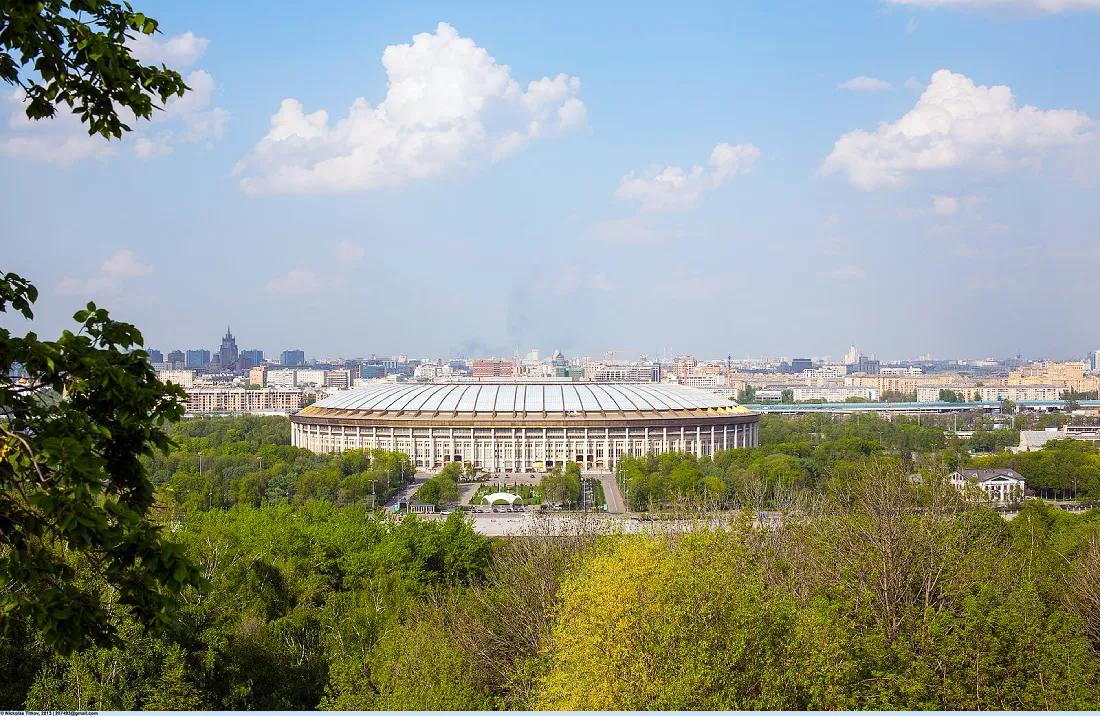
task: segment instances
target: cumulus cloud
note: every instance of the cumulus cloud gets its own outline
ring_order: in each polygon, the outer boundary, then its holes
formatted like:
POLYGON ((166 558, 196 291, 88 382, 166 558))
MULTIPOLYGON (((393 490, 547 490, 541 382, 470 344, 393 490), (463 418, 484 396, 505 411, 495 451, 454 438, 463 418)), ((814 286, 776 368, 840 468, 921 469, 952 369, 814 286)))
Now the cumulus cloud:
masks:
POLYGON ((417 34, 411 43, 386 47, 381 59, 389 80, 386 97, 374 108, 362 96, 354 101, 346 117, 331 124, 326 110, 306 111, 299 99, 286 98, 271 119, 270 130, 234 168, 243 189, 250 193, 319 193, 369 190, 442 175, 484 160, 499 161, 524 150, 532 140, 550 138, 586 126, 586 109, 577 96, 581 80, 562 74, 533 81, 524 89, 512 78, 509 66, 500 64, 473 40, 461 37, 453 27, 441 22, 434 33, 417 34))
POLYGON ((266 284, 265 291, 269 293, 282 294, 306 294, 318 292, 321 287, 321 281, 315 272, 308 268, 293 269, 286 274, 271 280, 266 284))
MULTIPOLYGON (((0 132, 0 154, 28 158, 67 167, 86 158, 106 159, 115 154, 120 146, 130 148, 137 159, 151 159, 165 156, 180 144, 198 142, 209 143, 223 136, 230 115, 224 108, 211 106, 216 88, 213 77, 200 68, 187 74, 184 80, 191 90, 182 97, 171 96, 161 110, 155 110, 148 121, 139 119, 127 110, 120 110, 121 119, 134 130, 119 140, 108 141, 99 136, 89 136, 86 125, 65 107, 60 107, 53 119, 31 120, 25 116, 25 94, 19 89, 0 101, 10 112, 7 131, 0 132)), ((145 62, 166 64, 177 69, 192 63, 201 55, 208 41, 190 33, 162 39, 145 36, 130 42, 133 51, 145 62)))
POLYGON ((343 240, 335 247, 335 254, 338 261, 344 264, 353 263, 362 259, 365 253, 364 248, 349 240, 343 240))
POLYGON ((904 86, 906 89, 917 90, 923 90, 926 86, 919 78, 912 76, 905 81, 904 86))
POLYGON ((1100 10, 1100 0, 883 0, 889 4, 921 7, 926 8, 952 8, 973 11, 996 12, 1027 12, 1039 14, 1055 14, 1071 10, 1100 10))
POLYGON ((143 265, 138 262, 132 252, 128 250, 120 250, 102 264, 101 269, 105 274, 118 277, 138 276, 151 273, 152 267, 147 265, 143 265))
POLYGON ((837 88, 853 91, 874 92, 888 91, 893 90, 892 84, 884 80, 861 75, 841 83, 837 84, 837 88))
POLYGON ((124 279, 149 274, 153 270, 151 266, 141 264, 130 250, 119 250, 101 264, 99 274, 94 276, 85 278, 73 277, 65 277, 56 289, 58 293, 65 295, 84 295, 116 290, 124 279))
POLYGON ((852 265, 834 270, 830 273, 830 277, 836 280, 854 280, 863 279, 867 273, 862 268, 852 265))
POLYGON ((826 175, 844 171, 853 186, 866 190, 903 186, 912 174, 963 167, 977 167, 987 171, 1003 172, 1022 167, 1040 166, 1042 157, 1054 150, 1091 143, 1096 137, 1096 123, 1083 112, 1062 109, 1042 110, 1032 106, 1018 107, 1010 89, 1004 86, 978 86, 968 77, 945 70, 936 72, 914 108, 894 123, 882 123, 874 133, 859 129, 840 137, 821 168, 826 175))
POLYGON ((702 206, 704 194, 715 189, 739 173, 749 173, 761 155, 760 150, 752 144, 731 145, 721 142, 712 152, 708 161, 710 170, 698 165, 693 166, 689 172, 680 167, 655 165, 638 175, 632 172, 622 177, 614 196, 617 200, 638 202, 643 210, 687 209, 702 206))
POLYGON ((127 45, 134 57, 145 64, 164 65, 176 70, 193 65, 205 51, 210 40, 196 36, 189 31, 180 35, 168 37, 138 33, 127 41, 127 45))

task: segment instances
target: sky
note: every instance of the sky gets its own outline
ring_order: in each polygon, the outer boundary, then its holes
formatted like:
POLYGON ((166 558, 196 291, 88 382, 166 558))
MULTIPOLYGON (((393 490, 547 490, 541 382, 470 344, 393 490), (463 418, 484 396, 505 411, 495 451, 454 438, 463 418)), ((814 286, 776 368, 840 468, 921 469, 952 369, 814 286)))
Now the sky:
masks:
MULTIPOLYGON (((841 356, 851 343, 881 359, 935 357, 1079 357, 1100 345, 1095 283, 1100 272, 1100 73, 1096 73, 1100 0, 869 0, 865 2, 559 3, 180 3, 143 1, 134 6, 159 21, 162 34, 133 43, 136 56, 180 70, 192 90, 119 142, 89 137, 72 115, 30 123, 15 91, 0 93, 0 270, 25 275, 41 289, 33 329, 41 336, 57 335, 89 299, 140 328, 149 348, 215 350, 228 324, 242 349, 304 349, 308 356, 511 356, 514 350, 574 355, 841 356)), ((1 325, 23 331, 23 321, 7 315, 1 325)))

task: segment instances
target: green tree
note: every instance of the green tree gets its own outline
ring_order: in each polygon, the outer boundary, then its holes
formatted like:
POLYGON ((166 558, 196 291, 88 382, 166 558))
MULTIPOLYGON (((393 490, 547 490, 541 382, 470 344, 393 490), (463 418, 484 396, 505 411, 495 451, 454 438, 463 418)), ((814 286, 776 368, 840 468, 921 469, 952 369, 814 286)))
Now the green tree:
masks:
MULTIPOLYGON (((174 596, 182 587, 203 585, 198 568, 183 555, 182 547, 162 539, 160 528, 149 519, 155 491, 141 457, 169 451, 170 441, 164 426, 182 418, 184 393, 179 387, 160 382, 149 364, 137 328, 111 319, 106 311, 91 304, 74 315, 80 332, 64 331, 58 341, 41 341, 33 331, 20 338, 0 328, 0 547, 0 620, 30 619, 48 646, 64 654, 91 642, 109 642, 114 635, 105 595, 86 580, 77 580, 72 555, 77 555, 89 565, 92 574, 115 589, 109 600, 127 606, 140 624, 158 632, 171 623, 174 596)), ((37 292, 26 280, 9 273, 0 280, 0 312, 11 307, 31 321, 37 292)))
POLYGON ((163 104, 172 96, 182 96, 188 88, 178 73, 163 66, 144 65, 133 56, 126 42, 135 33, 150 35, 158 31, 157 21, 133 10, 130 5, 101 0, 9 0, 0 4, 0 78, 22 89, 26 97, 26 115, 32 119, 53 117, 62 103, 87 124, 89 133, 118 138, 131 129, 119 115, 124 109, 143 119, 149 119, 156 106, 154 99, 163 104))
POLYGON ((939 392, 939 398, 941 402, 956 403, 963 402, 962 398, 954 390, 948 389, 941 389, 939 392))

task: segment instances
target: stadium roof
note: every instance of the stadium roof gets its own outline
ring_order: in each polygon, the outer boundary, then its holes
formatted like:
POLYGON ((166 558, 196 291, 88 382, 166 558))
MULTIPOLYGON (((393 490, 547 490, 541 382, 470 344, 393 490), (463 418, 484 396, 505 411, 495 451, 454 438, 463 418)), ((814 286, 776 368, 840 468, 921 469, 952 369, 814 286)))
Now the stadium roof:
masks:
POLYGON ((646 383, 581 383, 559 382, 465 383, 382 383, 336 394, 312 405, 303 412, 311 413, 332 411, 414 416, 453 414, 480 416, 528 414, 570 416, 626 414, 734 412, 749 413, 747 409, 710 392, 674 384, 646 383))

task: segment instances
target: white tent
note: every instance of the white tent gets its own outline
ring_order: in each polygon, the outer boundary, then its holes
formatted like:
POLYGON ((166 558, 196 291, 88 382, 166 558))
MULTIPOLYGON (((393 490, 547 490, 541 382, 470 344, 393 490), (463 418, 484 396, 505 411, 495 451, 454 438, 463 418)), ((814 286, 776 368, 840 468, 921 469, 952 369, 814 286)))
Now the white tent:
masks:
POLYGON ((523 505, 523 500, 519 495, 503 492, 499 492, 486 495, 483 499, 484 503, 491 505, 500 502, 506 502, 510 505, 514 505, 518 502, 519 505, 523 505))

